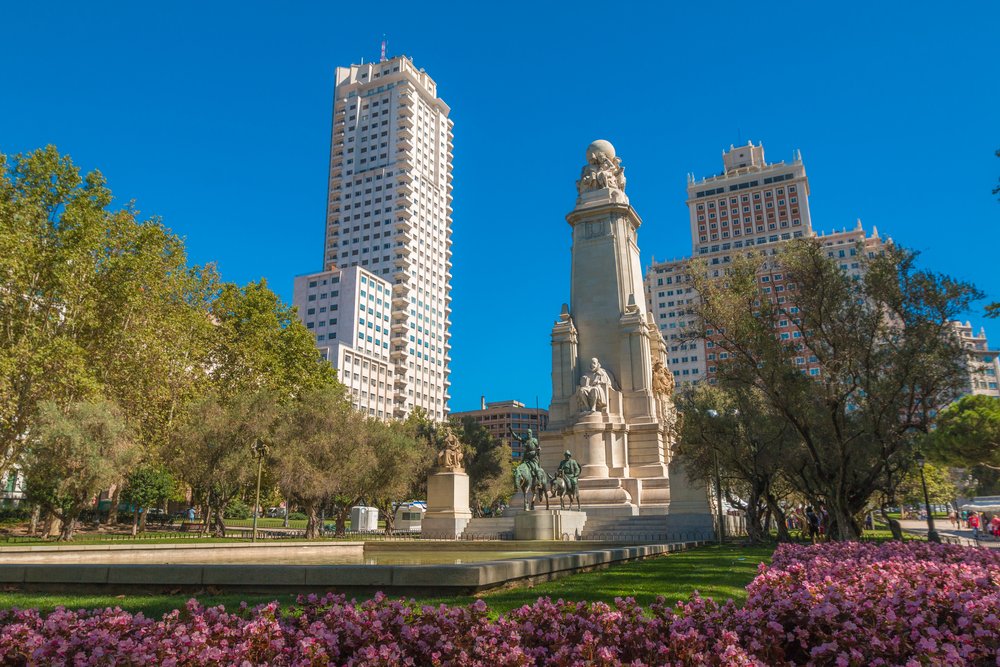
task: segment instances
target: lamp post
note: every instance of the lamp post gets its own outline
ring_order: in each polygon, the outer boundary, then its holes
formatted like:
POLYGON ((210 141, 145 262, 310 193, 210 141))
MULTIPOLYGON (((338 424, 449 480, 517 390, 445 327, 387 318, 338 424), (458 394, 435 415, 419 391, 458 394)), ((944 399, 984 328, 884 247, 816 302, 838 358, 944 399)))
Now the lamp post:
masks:
MULTIPOLYGON (((725 536, 725 527, 722 503, 721 475, 717 448, 713 448, 714 456, 715 477, 717 516, 718 525, 717 538, 720 545, 723 543, 725 536)), ((718 418, 719 414, 715 409, 710 409, 705 412, 712 419, 718 418)))
POLYGON ((924 472, 925 459, 922 453, 918 451, 915 458, 920 470, 920 474, 925 504, 925 508, 927 516, 928 534, 927 538, 929 542, 941 543, 941 539, 935 528, 934 520, 932 514, 924 472))
POLYGON ((257 542, 257 529, 260 504, 260 491, 263 459, 267 451, 267 446, 262 439, 258 438, 252 443, 251 448, 257 459, 258 464, 257 469, 256 489, 255 502, 253 513, 252 534, 252 542, 257 542))

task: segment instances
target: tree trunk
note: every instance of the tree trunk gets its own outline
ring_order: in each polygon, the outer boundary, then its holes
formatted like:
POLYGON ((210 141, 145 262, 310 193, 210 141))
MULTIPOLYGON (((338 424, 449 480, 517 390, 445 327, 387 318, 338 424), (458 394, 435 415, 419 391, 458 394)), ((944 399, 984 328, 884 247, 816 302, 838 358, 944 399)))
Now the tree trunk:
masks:
POLYGON ((29 533, 31 536, 35 536, 37 534, 38 528, 41 512, 41 506, 35 504, 32 509, 30 522, 29 533))
POLYGON ((394 529, 394 514, 392 510, 393 501, 387 499, 386 501, 373 503, 378 510, 381 517, 384 517, 385 522, 385 526, 384 530, 385 534, 391 534, 394 529))
POLYGON ((222 504, 214 508, 213 519, 213 526, 212 533, 214 537, 226 537, 226 528, 224 520, 225 504, 222 504))
POLYGON ((305 532, 305 539, 317 539, 319 530, 318 532, 319 519, 315 503, 309 503, 305 505, 307 517, 307 522, 305 532))
POLYGON ((149 508, 144 508, 139 517, 139 532, 143 533, 146 532, 147 523, 149 508))
POLYGON ((746 527, 748 539, 753 543, 757 544, 765 542, 769 536, 765 526, 762 527, 761 522, 760 494, 756 490, 752 490, 746 508, 745 512, 747 523, 746 527))
POLYGON ((899 541, 903 541, 903 535, 899 521, 893 519, 888 516, 888 512, 886 507, 882 506, 880 510, 889 527, 893 539, 899 541))
POLYGON ((62 523, 59 539, 59 541, 71 541, 73 538, 77 520, 75 516, 65 519, 62 523))
POLYGON ((283 528, 289 528, 289 517, 291 504, 289 498, 285 498, 285 503, 283 523, 283 528))
POLYGON ((122 482, 115 485, 114 490, 109 498, 110 502, 108 514, 105 518, 105 526, 116 526, 118 523, 118 507, 120 503, 121 494, 124 485, 122 482))
POLYGON ((771 493, 766 493, 765 499, 772 515, 774 516, 777 527, 778 542, 790 542, 791 538, 787 526, 787 516, 780 506, 776 499, 771 493))
POLYGON ((857 540, 859 536, 852 514, 847 507, 848 503, 840 501, 837 499, 828 504, 828 518, 832 525, 825 526, 826 537, 829 539, 837 539, 843 541, 857 540), (836 531, 836 538, 834 535, 834 528, 836 531))
POLYGON ((349 507, 338 507, 335 511, 335 536, 340 537, 346 535, 346 522, 349 515, 350 509, 349 507))
POLYGON ((139 510, 137 506, 133 510, 133 519, 131 529, 131 534, 133 537, 137 535, 138 530, 139 518, 139 510))

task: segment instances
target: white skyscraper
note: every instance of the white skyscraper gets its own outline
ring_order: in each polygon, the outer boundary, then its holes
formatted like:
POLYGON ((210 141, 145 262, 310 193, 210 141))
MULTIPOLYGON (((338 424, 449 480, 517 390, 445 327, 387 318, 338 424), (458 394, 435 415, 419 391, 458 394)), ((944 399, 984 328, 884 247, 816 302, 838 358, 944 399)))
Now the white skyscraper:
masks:
POLYGON ((296 278, 294 296, 299 314, 350 389, 356 406, 373 416, 402 418, 419 406, 433 419, 447 418, 449 397, 452 162, 453 123, 448 117, 450 109, 436 94, 436 83, 404 55, 381 62, 337 68, 323 271, 296 278))

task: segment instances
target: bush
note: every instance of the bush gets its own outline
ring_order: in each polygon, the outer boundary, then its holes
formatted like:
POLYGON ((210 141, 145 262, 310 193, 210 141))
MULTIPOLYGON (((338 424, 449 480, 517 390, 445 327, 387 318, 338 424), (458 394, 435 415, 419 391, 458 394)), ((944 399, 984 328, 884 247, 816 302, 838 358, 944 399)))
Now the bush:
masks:
POLYGON ((242 520, 252 518, 252 511, 249 505, 238 499, 234 499, 227 504, 224 514, 224 518, 242 520))
POLYGON ((307 514, 300 512, 293 512, 288 515, 289 520, 297 520, 295 521, 303 520, 307 520, 307 514))
POLYGON ((562 602, 544 598, 492 620, 482 599, 464 607, 426 606, 381 595, 360 604, 339 595, 299 597, 298 608, 281 613, 277 602, 228 614, 222 607, 204 608, 191 599, 185 615, 176 610, 156 621, 115 609, 72 611, 60 608, 45 617, 32 610, 0 610, 0 664, 196 664, 305 665, 309 664, 416 665, 677 665, 938 665, 995 664, 1000 647, 1000 552, 920 543, 780 545, 771 566, 762 566, 743 609, 697 596, 671 607, 661 599, 643 610, 630 598, 616 600, 614 605, 562 602))

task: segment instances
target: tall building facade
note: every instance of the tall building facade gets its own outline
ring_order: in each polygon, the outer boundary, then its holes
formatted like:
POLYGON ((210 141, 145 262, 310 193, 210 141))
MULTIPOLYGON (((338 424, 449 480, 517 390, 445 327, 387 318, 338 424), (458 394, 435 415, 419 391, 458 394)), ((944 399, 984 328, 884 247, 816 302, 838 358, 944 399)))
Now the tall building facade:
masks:
POLYGON ((405 55, 380 62, 336 68, 327 214, 322 271, 296 278, 294 299, 300 315, 356 397, 357 406, 378 418, 402 418, 418 407, 438 421, 447 418, 450 382, 451 244, 453 122, 448 105, 437 96, 436 82, 405 55), (336 303, 336 315, 329 309, 336 303))
MULTIPOLYGON (((688 176, 687 195, 693 256, 704 261, 711 277, 719 278, 738 254, 754 251, 776 256, 781 244, 796 238, 820 238, 828 253, 850 275, 860 275, 860 253, 871 255, 880 252, 884 244, 875 228, 869 236, 863 229, 859 220, 854 228, 818 235, 813 229, 809 206, 809 183, 801 156, 798 152, 791 162, 766 163, 763 145, 744 145, 723 151, 723 170, 720 174, 699 180, 688 176)), ((652 262, 646 273, 645 286, 647 306, 667 343, 670 369, 681 386, 707 379, 711 381, 719 362, 725 361, 726 353, 716 351, 709 331, 706 338, 695 336, 691 328, 696 324, 693 310, 698 298, 688 273, 689 257, 662 262, 652 262)), ((795 325, 794 284, 787 281, 779 265, 765 261, 758 276, 763 292, 774 296, 779 304, 788 304, 790 319, 779 323, 777 335, 790 338, 799 335, 795 325)), ((806 353, 795 361, 808 373, 816 374, 815 360, 806 353)))
POLYGON ((522 436, 526 430, 530 429, 536 434, 548 427, 548 411, 544 409, 526 407, 524 403, 514 400, 487 402, 483 396, 480 409, 460 412, 455 412, 450 415, 461 421, 468 416, 488 430, 495 440, 507 442, 511 445, 513 458, 518 461, 523 455, 523 444, 510 436, 510 429, 522 436))
POLYGON ((985 329, 981 327, 978 334, 973 333, 973 329, 970 322, 953 321, 951 326, 969 355, 966 363, 967 379, 966 393, 1000 397, 1000 350, 991 347, 987 339, 985 329))

